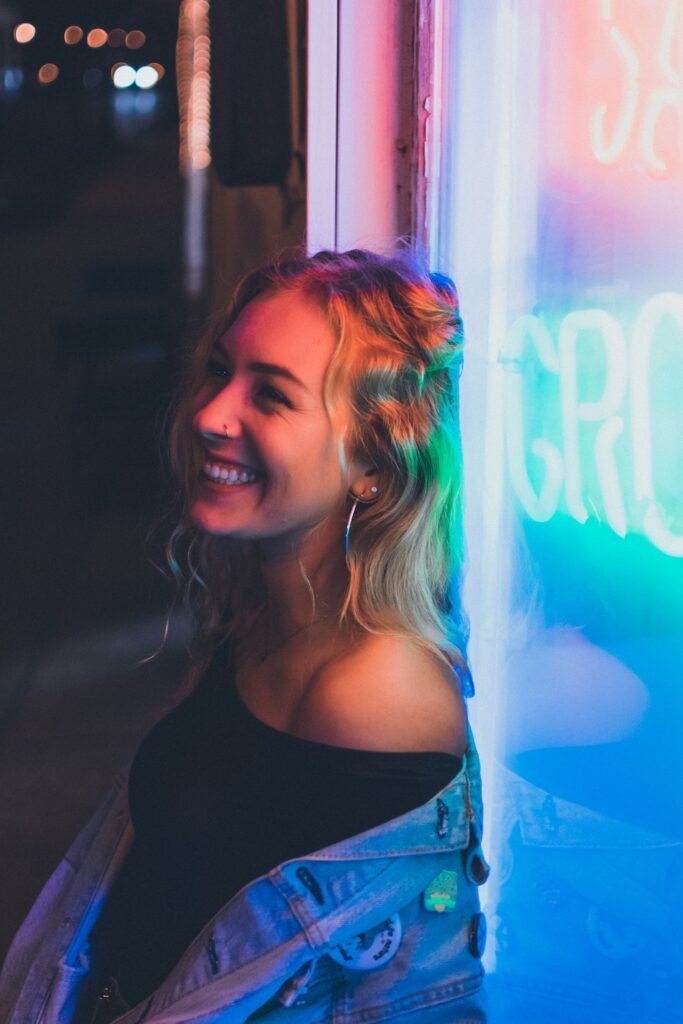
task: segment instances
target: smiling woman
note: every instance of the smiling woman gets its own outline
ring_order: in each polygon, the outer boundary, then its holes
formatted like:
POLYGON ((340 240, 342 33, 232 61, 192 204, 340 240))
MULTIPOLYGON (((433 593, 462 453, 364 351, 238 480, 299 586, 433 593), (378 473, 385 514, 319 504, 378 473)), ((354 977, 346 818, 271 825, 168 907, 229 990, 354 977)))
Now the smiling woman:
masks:
MULTIPOLYGON (((183 699, 145 738, 133 761, 127 784, 69 854, 67 881, 53 881, 32 914, 47 923, 56 886, 60 917, 69 910, 47 1019, 83 1024, 211 1020, 228 1024, 258 1019, 306 1024, 336 1019, 368 1022, 446 1009, 448 1024, 482 1019, 478 996, 485 931, 475 888, 484 881, 480 768, 463 701, 465 618, 456 610, 460 564, 460 469, 457 398, 462 336, 456 289, 448 279, 428 272, 406 253, 391 257, 359 251, 289 254, 244 278, 230 306, 196 348, 176 406, 170 447, 182 497, 181 516, 168 552, 196 613, 194 663, 183 699)), ((30 1019, 40 995, 25 968, 31 961, 53 970, 56 945, 36 936, 31 917, 16 939, 0 991, 11 1024, 30 1019)))
MULTIPOLYGON (((358 251, 346 254, 289 255, 248 276, 193 356, 172 432, 173 461, 185 498, 185 509, 171 546, 173 564, 183 561, 181 539, 190 547, 183 555, 209 585, 205 590, 190 571, 187 575, 199 621, 197 635, 212 642, 246 626, 253 615, 267 603, 284 629, 293 616, 291 593, 274 608, 278 595, 264 578, 264 562, 249 541, 260 539, 270 552, 290 549, 310 531, 309 545, 340 537, 355 499, 361 503, 341 577, 343 597, 339 626, 353 617, 367 630, 406 635, 441 659, 462 666, 460 649, 465 633, 465 619, 449 604, 449 584, 456 595, 461 556, 460 519, 460 451, 456 380, 462 360, 462 331, 455 290, 448 279, 419 270, 406 256, 390 259, 358 251), (233 460, 261 473, 258 505, 244 531, 234 521, 221 531, 221 510, 202 499, 202 465, 211 460, 221 466, 233 460), (231 625, 225 615, 234 577, 243 583, 231 625), (197 531, 197 518, 216 529, 197 531)), ((317 586, 298 599, 299 622, 316 607, 322 592, 317 586)))
MULTIPOLYGON (((260 295, 245 307, 215 346, 193 403, 193 428, 206 460, 211 466, 249 468, 255 485, 236 489, 252 500, 251 504, 221 501, 223 493, 216 494, 215 477, 207 487, 205 469, 200 474, 190 513, 193 522, 209 533, 260 541, 271 551, 294 551, 299 540, 311 529, 324 521, 332 501, 341 509, 346 490, 335 454, 333 427, 323 404, 322 385, 324 374, 335 347, 334 333, 317 301, 296 291, 260 295)), ((218 480, 218 492, 229 490, 231 499, 236 488, 218 480)))

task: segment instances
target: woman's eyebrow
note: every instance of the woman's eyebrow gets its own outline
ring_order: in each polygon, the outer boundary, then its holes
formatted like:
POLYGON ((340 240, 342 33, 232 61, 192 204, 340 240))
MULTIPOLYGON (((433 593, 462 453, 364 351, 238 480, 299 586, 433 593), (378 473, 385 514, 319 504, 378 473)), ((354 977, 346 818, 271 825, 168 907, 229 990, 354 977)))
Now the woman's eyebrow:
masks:
POLYGON ((252 361, 247 366, 247 368, 254 371, 268 373, 282 377, 292 382, 307 392, 308 388, 288 369, 277 364, 259 361, 252 361))

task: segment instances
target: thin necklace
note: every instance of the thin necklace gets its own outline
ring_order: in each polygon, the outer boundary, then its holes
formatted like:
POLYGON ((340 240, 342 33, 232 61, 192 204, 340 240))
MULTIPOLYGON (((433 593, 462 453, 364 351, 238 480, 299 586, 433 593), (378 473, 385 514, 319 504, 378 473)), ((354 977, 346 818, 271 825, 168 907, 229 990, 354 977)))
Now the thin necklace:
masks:
MULTIPOLYGON (((262 664, 270 657, 270 655, 285 645, 290 640, 304 630, 317 623, 329 617, 333 612, 329 612, 324 615, 317 617, 311 623, 306 623, 287 636, 272 648, 268 648, 268 642, 266 645, 266 650, 259 654, 259 658, 262 664)), ((266 641, 270 634, 270 613, 268 607, 267 614, 267 624, 266 641)))

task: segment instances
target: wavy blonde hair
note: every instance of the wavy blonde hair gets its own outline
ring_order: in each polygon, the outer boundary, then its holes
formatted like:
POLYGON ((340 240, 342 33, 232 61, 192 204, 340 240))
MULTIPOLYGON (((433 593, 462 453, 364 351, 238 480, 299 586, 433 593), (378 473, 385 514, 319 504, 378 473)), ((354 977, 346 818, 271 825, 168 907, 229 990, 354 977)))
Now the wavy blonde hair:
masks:
POLYGON ((374 503, 357 507, 346 557, 350 578, 338 625, 352 622, 369 632, 408 636, 461 672, 468 625, 458 602, 462 561, 461 502, 461 458, 457 383, 462 363, 463 334, 456 288, 448 277, 428 272, 408 250, 386 256, 359 249, 346 252, 322 251, 309 257, 300 250, 287 251, 240 280, 229 307, 217 316, 191 356, 175 406, 170 435, 171 467, 180 486, 180 512, 167 548, 167 561, 193 614, 195 640, 205 653, 251 622, 265 604, 265 592, 254 542, 206 534, 192 523, 189 512, 202 458, 201 443, 192 427, 193 402, 202 382, 211 349, 253 298, 266 292, 304 291, 319 300, 338 338, 324 381, 323 401, 334 426, 350 401, 350 427, 338 438, 341 469, 352 459, 372 463, 383 482, 382 493, 374 503))

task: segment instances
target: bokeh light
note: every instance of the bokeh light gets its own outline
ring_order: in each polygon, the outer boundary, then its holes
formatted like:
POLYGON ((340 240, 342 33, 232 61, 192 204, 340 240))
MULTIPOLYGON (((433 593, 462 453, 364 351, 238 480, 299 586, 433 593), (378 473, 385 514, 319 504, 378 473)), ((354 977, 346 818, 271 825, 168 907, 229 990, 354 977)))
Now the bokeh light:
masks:
POLYGON ((183 170, 205 170, 211 163, 209 135, 210 109, 210 61, 209 10, 208 0, 182 0, 179 19, 179 29, 176 52, 176 63, 178 83, 180 123, 180 165, 183 170))
POLYGON ((30 42, 36 36, 36 29, 34 25, 30 23, 19 23, 14 30, 14 37, 17 42, 23 44, 30 42))
POLYGON ((39 69, 37 77, 40 84, 50 84, 56 80, 59 74, 59 69, 57 65, 53 63, 45 63, 39 69))
POLYGON ((83 30, 79 26, 73 25, 66 28, 64 35, 64 42, 68 45, 74 45, 80 42, 83 37, 83 30))
POLYGON ((163 65, 157 62, 150 62, 149 67, 155 70, 158 76, 158 80, 160 80, 164 77, 165 73, 165 69, 163 65))
POLYGON ((125 44, 128 49, 139 49, 146 43, 146 37, 145 33, 139 30, 132 30, 125 35, 125 44))
POLYGON ((102 71, 98 68, 90 68, 83 74, 83 83, 85 87, 89 89, 98 87, 102 83, 104 76, 102 71))
POLYGON ((148 89, 156 85, 159 79, 159 76, 156 70, 150 66, 146 65, 138 69, 135 78, 135 82, 138 87, 142 89, 148 89))
POLYGON ((6 68, 0 75, 0 95, 7 97, 11 97, 20 91, 24 81, 24 74, 22 69, 14 67, 15 68, 6 68))
POLYGON ((113 81, 116 88, 121 89, 127 88, 135 82, 136 76, 135 70, 127 64, 122 64, 113 72, 113 81))
POLYGON ((118 28, 113 28, 108 35, 108 44, 112 47, 119 47, 125 45, 126 34, 124 29, 118 28))
POLYGON ((99 48, 106 44, 108 37, 107 32, 101 28, 94 28, 88 32, 86 41, 88 46, 92 48, 99 48))

